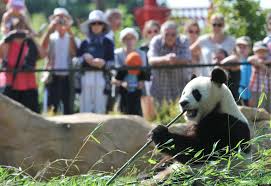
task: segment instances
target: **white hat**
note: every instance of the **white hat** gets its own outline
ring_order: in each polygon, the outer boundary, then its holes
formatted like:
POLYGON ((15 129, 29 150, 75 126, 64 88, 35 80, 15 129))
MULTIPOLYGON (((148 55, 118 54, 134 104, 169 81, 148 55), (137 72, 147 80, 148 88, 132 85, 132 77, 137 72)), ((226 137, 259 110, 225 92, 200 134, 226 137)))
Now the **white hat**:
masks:
POLYGON ((130 27, 128 27, 124 29, 120 32, 120 41, 122 42, 124 38, 125 37, 129 34, 133 35, 136 39, 137 41, 139 37, 139 36, 135 29, 130 27))
POLYGON ((236 44, 240 44, 247 45, 249 46, 251 43, 251 41, 249 37, 247 36, 242 36, 236 39, 236 44))
POLYGON ((68 16, 70 16, 68 12, 65 8, 55 8, 53 14, 53 16, 63 15, 68 16))
POLYGON ((68 19, 69 23, 70 24, 74 23, 73 22, 72 18, 68 12, 65 8, 61 8, 62 7, 58 8, 55 8, 53 13, 54 14, 49 17, 49 18, 51 21, 57 17, 58 16, 62 15, 66 17, 68 19))
POLYGON ((89 15, 88 20, 84 22, 80 25, 81 31, 87 35, 89 35, 89 25, 92 23, 96 22, 100 22, 104 23, 105 31, 103 32, 107 33, 109 31, 109 27, 104 14, 101 10, 93 10, 93 11, 89 13, 89 15))
POLYGON ((268 51, 268 49, 267 45, 262 42, 263 41, 257 41, 259 42, 255 42, 253 46, 253 52, 255 52, 259 50, 264 50, 268 51))

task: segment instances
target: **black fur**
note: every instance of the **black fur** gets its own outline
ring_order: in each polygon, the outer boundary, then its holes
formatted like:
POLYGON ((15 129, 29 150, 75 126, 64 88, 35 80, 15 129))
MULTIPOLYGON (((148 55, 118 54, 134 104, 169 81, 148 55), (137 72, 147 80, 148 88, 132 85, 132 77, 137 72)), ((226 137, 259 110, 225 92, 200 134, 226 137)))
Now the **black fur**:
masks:
POLYGON ((202 96, 198 89, 194 89, 192 92, 192 94, 197 101, 199 102, 200 101, 202 96))
MULTIPOLYGON (((204 148, 203 154, 206 155, 210 154, 212 151, 214 143, 218 142, 217 147, 214 151, 220 150, 227 146, 231 149, 235 148, 238 143, 242 140, 241 147, 243 151, 247 153, 250 151, 250 147, 246 144, 242 143, 250 140, 250 132, 247 124, 230 115, 223 113, 224 114, 213 112, 209 114, 198 123, 198 125, 191 124, 187 131, 182 135, 169 132, 165 126, 160 125, 152 131, 152 139, 155 144, 159 144, 158 148, 163 152, 169 155, 174 156, 179 153, 190 147, 195 150, 187 154, 180 154, 175 157, 175 159, 182 163, 185 163, 193 158, 196 153, 204 148), (171 138, 174 141, 170 141, 171 138)), ((211 159, 215 159, 214 155, 211 159)), ((224 151, 220 151, 221 153, 224 151)))
POLYGON ((212 81, 219 84, 220 85, 224 83, 226 83, 228 78, 226 73, 223 69, 219 68, 216 68, 212 71, 211 76, 211 81, 212 81))
POLYGON ((191 80, 192 80, 197 77, 194 73, 193 75, 192 73, 190 81, 191 80))

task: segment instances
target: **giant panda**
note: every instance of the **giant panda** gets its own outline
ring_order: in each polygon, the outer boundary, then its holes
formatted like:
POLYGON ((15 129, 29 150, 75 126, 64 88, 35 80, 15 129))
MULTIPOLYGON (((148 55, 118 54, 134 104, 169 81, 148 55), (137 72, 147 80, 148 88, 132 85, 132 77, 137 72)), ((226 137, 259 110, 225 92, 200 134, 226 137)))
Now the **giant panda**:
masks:
MULTIPOLYGON (((225 84, 227 81, 227 76, 224 70, 220 68, 215 68, 212 72, 210 77, 195 77, 187 84, 183 90, 179 101, 180 109, 181 111, 185 110, 185 118, 189 126, 184 134, 171 133, 165 126, 159 125, 151 131, 150 136, 153 141, 163 153, 172 156, 176 160, 182 163, 185 163, 192 159, 197 152, 203 149, 203 154, 207 155, 212 152, 214 144, 217 143, 216 150, 217 151, 221 150, 221 154, 226 147, 235 150, 241 150, 246 153, 250 152, 250 148, 247 142, 250 140, 250 132, 247 120, 238 108, 230 90, 225 84), (182 153, 188 148, 192 148, 194 151, 187 153, 182 153), (236 148, 236 147, 241 140, 241 145, 236 148)), ((212 157, 206 156, 209 159, 215 159, 217 156, 212 157)))

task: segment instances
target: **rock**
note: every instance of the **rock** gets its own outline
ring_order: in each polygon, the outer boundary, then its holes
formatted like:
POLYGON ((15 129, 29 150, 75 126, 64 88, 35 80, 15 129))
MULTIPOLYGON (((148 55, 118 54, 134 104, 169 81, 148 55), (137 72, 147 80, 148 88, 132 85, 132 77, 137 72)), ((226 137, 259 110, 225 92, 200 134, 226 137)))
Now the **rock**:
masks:
POLYGON ((252 147, 252 154, 259 151, 259 149, 267 149, 271 148, 271 135, 270 137, 271 131, 270 124, 271 116, 265 109, 261 108, 254 108, 243 106, 239 106, 239 108, 248 120, 250 125, 251 136, 252 140, 251 139, 252 147))
MULTIPOLYGON (((115 170, 121 166, 145 144, 147 140, 147 134, 151 128, 151 125, 145 122, 141 117, 135 116, 124 116, 102 115, 92 114, 88 113, 84 114, 78 114, 45 118, 40 115, 36 114, 25 108, 20 104, 0 94, 0 161, 1 165, 20 167, 33 176, 45 178, 65 174, 70 175, 87 173, 90 170, 111 171, 115 170)), ((137 168, 146 168, 146 162, 136 161, 137 168)))
POLYGON ((243 106, 239 106, 239 108, 241 111, 249 121, 257 121, 270 120, 271 118, 271 116, 265 109, 261 108, 255 108, 243 106))

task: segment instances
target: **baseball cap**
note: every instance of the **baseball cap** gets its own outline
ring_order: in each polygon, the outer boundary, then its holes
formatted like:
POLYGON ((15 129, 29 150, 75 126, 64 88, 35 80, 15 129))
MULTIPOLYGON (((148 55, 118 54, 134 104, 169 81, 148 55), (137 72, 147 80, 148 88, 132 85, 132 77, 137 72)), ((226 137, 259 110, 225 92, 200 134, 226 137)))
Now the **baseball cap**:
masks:
POLYGON ((262 41, 258 41, 254 43, 253 48, 253 52, 255 52, 259 50, 264 50, 268 51, 268 48, 266 44, 265 45, 262 41))
POLYGON ((236 39, 236 44, 251 45, 251 41, 249 37, 247 36, 242 36, 236 39))

